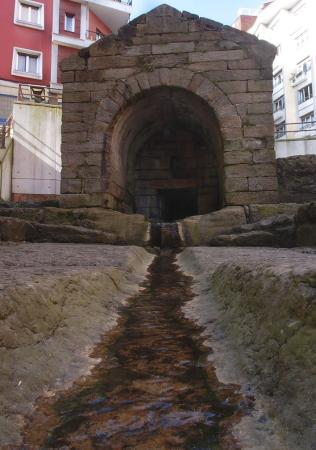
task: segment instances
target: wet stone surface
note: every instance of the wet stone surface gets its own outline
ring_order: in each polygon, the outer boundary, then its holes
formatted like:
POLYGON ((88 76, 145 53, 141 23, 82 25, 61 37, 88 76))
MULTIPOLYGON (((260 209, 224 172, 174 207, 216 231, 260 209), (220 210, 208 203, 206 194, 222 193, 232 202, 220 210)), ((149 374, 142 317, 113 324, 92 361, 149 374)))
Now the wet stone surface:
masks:
POLYGON ((165 249, 154 261, 150 267, 148 276, 140 293, 132 298, 122 310, 120 324, 95 350, 92 356, 100 358, 100 362, 88 377, 80 379, 70 390, 58 393, 53 397, 40 400, 34 415, 28 422, 24 435, 24 449, 46 449, 50 448, 71 449, 200 449, 239 449, 238 443, 232 438, 231 427, 249 407, 249 401, 241 398, 237 386, 220 384, 216 378, 214 369, 207 361, 207 349, 202 346, 200 336, 202 329, 183 318, 181 306, 192 299, 191 278, 184 275, 175 264, 175 253, 165 249))

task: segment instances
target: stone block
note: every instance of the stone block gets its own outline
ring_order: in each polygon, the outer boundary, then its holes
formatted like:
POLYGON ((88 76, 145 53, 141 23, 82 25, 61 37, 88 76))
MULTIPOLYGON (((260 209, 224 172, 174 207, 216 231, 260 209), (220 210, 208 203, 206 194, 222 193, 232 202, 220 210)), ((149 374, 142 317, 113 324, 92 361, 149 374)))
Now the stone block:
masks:
POLYGON ((155 45, 152 46, 152 53, 155 55, 165 54, 172 53, 178 54, 179 53, 186 53, 193 52, 195 47, 195 46, 194 42, 176 42, 172 43, 155 45))
POLYGON ((100 78, 100 81, 113 80, 120 80, 125 79, 138 72, 140 70, 136 67, 132 67, 130 68, 111 68, 103 70, 102 69, 102 74, 100 78))
POLYGON ((266 140, 263 138, 244 138, 241 142, 242 149, 243 148, 247 150, 252 150, 265 149, 266 147, 266 140))
POLYGON ((73 165, 69 166, 63 163, 61 174, 62 178, 68 179, 72 179, 80 177, 79 176, 77 165, 73 165))
POLYGON ((60 208, 74 208, 89 207, 93 207, 104 206, 104 201, 103 194, 64 194, 60 196, 59 203, 60 208))
POLYGON ((159 55, 155 56, 155 57, 152 62, 152 66, 155 68, 168 67, 174 67, 181 64, 182 65, 187 64, 188 60, 188 55, 184 53, 180 54, 171 54, 159 55))
POLYGON ((89 91, 80 91, 78 92, 63 92, 63 102, 77 103, 78 101, 79 103, 86 102, 90 102, 91 98, 90 93, 89 91))
POLYGON ((245 137, 251 137, 258 138, 268 136, 273 136, 274 132, 274 124, 269 124, 271 125, 265 125, 245 126, 243 129, 243 133, 245 137))
POLYGON ((75 73, 76 72, 72 71, 65 72, 67 71, 63 72, 62 71, 61 78, 62 83, 70 83, 74 82, 75 78, 75 73))
POLYGON ((133 67, 137 65, 138 59, 137 57, 131 57, 126 56, 116 55, 117 56, 90 57, 88 61, 88 70, 94 70, 112 68, 126 68, 133 67))
POLYGON ((258 68, 258 64, 255 59, 245 59, 241 60, 238 60, 228 61, 228 69, 235 70, 240 70, 254 69, 258 68))
POLYGON ((142 34, 147 34, 170 33, 187 33, 189 30, 189 23, 185 21, 181 22, 177 21, 172 17, 148 17, 146 23, 137 25, 137 31, 142 34))
POLYGON ((227 62, 225 61, 213 61, 209 62, 205 62, 193 63, 187 65, 187 68, 195 72, 215 71, 222 70, 226 70, 227 68, 227 62))
POLYGON ((253 161, 256 163, 267 163, 271 162, 275 163, 276 156, 275 154, 275 150, 273 149, 260 149, 262 150, 257 150, 253 152, 253 161))
POLYGON ((273 91, 273 87, 272 80, 270 79, 268 80, 249 80, 248 83, 248 91, 251 92, 271 92, 273 91))
POLYGON ((102 180, 99 178, 91 178, 89 179, 85 179, 83 182, 84 189, 84 193, 102 193, 103 191, 102 180))
POLYGON ((243 50, 224 50, 222 51, 217 51, 197 52, 191 53, 189 56, 189 62, 193 63, 197 62, 210 61, 218 61, 222 60, 226 61, 235 60, 239 60, 244 58, 244 54, 243 50))
POLYGON ((87 139, 87 131, 83 131, 79 132, 63 132, 62 137, 62 143, 82 143, 86 141, 87 139))
POLYGON ((247 81, 226 81, 222 82, 219 82, 218 85, 226 94, 239 93, 246 93, 247 91, 247 81))
POLYGON ((247 114, 244 118, 244 123, 248 125, 269 125, 274 124, 272 114, 250 114, 252 115, 247 114))
POLYGON ((224 185, 225 189, 225 192, 238 192, 247 191, 249 190, 248 179, 249 178, 226 178, 225 181, 224 185))
POLYGON ((258 79, 260 76, 260 71, 258 70, 225 70, 227 71, 221 70, 215 70, 204 73, 206 77, 212 81, 219 81, 248 80, 252 79, 254 80, 258 79))
POLYGON ((225 152, 224 155, 224 164, 227 165, 250 163, 252 162, 252 153, 249 151, 231 151, 229 152, 225 152))
POLYGON ((145 73, 141 73, 136 76, 136 79, 141 90, 145 90, 150 89, 150 85, 147 74, 145 73))
POLYGON ((184 236, 185 244, 190 246, 203 245, 208 245, 209 241, 218 234, 223 233, 231 229, 232 227, 239 226, 246 224, 246 217, 243 207, 227 207, 220 210, 208 214, 190 217, 180 221, 180 227, 181 235, 184 236))
POLYGON ((226 199, 226 205, 248 205, 252 203, 262 204, 269 203, 279 203, 279 196, 278 191, 266 191, 264 192, 238 192, 228 193, 225 195, 226 199))
POLYGON ((68 179, 62 178, 61 183, 61 193, 64 194, 72 194, 81 193, 82 191, 82 180, 80 179, 68 179))
POLYGON ((226 178, 235 177, 239 178, 242 177, 272 177, 276 175, 276 168, 275 164, 239 164, 235 165, 229 165, 225 166, 224 170, 226 178))
POLYGON ((242 132, 241 127, 231 127, 229 128, 221 128, 222 135, 225 140, 227 139, 231 140, 234 139, 238 139, 242 138, 242 132))
POLYGON ((66 71, 82 70, 85 69, 86 65, 86 60, 78 55, 74 54, 67 58, 62 60, 60 64, 61 69, 63 72, 66 71))
POLYGON ((249 191, 277 191, 278 189, 278 185, 277 178, 275 177, 258 177, 254 178, 249 178, 249 191))
POLYGON ((248 114, 272 114, 273 110, 272 100, 271 102, 269 98, 269 101, 265 102, 259 103, 248 104, 248 114))
POLYGON ((293 203, 280 203, 276 204, 249 204, 249 212, 250 222, 253 223, 275 216, 280 215, 294 215, 297 211, 300 205, 293 203))
POLYGON ((233 104, 243 103, 248 104, 255 103, 259 103, 272 102, 272 96, 270 92, 259 92, 257 93, 243 93, 231 94, 228 96, 230 100, 233 104))
POLYGON ((124 55, 129 56, 133 56, 150 55, 152 52, 152 48, 150 44, 142 44, 144 45, 129 46, 125 47, 123 51, 121 52, 123 56, 124 55))

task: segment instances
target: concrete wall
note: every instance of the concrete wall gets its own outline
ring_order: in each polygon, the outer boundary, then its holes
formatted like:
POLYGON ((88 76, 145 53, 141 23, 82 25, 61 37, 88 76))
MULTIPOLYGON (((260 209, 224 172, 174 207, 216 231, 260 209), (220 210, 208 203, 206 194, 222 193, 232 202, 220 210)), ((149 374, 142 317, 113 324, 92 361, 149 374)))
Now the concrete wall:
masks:
POLYGON ((275 144, 276 158, 285 158, 294 156, 299 155, 316 155, 316 138, 311 138, 309 139, 293 139, 277 140, 275 144))
POLYGON ((61 156, 60 152, 61 140, 61 107, 53 105, 27 104, 15 103, 13 111, 14 123, 13 129, 14 151, 12 178, 12 198, 18 200, 26 194, 27 196, 38 195, 44 196, 49 195, 58 195, 60 191, 61 156))
POLYGON ((13 142, 11 138, 7 146, 5 149, 0 149, 0 199, 3 200, 8 201, 11 199, 12 177, 13 150, 13 142))

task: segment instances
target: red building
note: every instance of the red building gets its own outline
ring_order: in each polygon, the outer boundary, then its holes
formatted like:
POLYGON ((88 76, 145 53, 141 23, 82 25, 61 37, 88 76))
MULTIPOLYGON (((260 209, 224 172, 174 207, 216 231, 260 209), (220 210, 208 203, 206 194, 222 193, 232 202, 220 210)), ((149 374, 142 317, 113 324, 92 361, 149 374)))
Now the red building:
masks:
POLYGON ((132 0, 1 0, 0 31, 0 38, 2 42, 0 64, 0 123, 6 120, 12 110, 12 104, 16 97, 19 84, 28 84, 55 87, 59 87, 60 80, 58 64, 61 60, 82 48, 90 45, 95 40, 101 37, 115 32, 128 21, 131 12, 132 0))

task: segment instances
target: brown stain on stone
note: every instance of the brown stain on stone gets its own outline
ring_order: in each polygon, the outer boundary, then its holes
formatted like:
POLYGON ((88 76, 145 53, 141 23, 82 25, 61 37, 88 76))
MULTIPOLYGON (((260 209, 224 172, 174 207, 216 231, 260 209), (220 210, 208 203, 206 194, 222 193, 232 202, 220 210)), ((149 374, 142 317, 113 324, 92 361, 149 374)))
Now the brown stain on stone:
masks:
POLYGON ((238 386, 224 385, 217 380, 215 370, 207 360, 208 349, 202 345, 201 329, 184 318, 181 309, 182 304, 194 298, 191 287, 192 280, 176 268, 175 253, 165 249, 154 261, 150 267, 148 276, 139 294, 131 298, 127 306, 123 308, 120 322, 116 329, 99 344, 92 356, 101 360, 90 376, 78 380, 72 388, 64 392, 60 392, 53 398, 40 400, 35 414, 28 422, 24 435, 24 449, 43 449, 54 448, 86 450, 93 449, 210 449, 214 450, 225 449, 236 450, 240 448, 231 433, 232 425, 240 419, 248 402, 241 398, 238 386))

